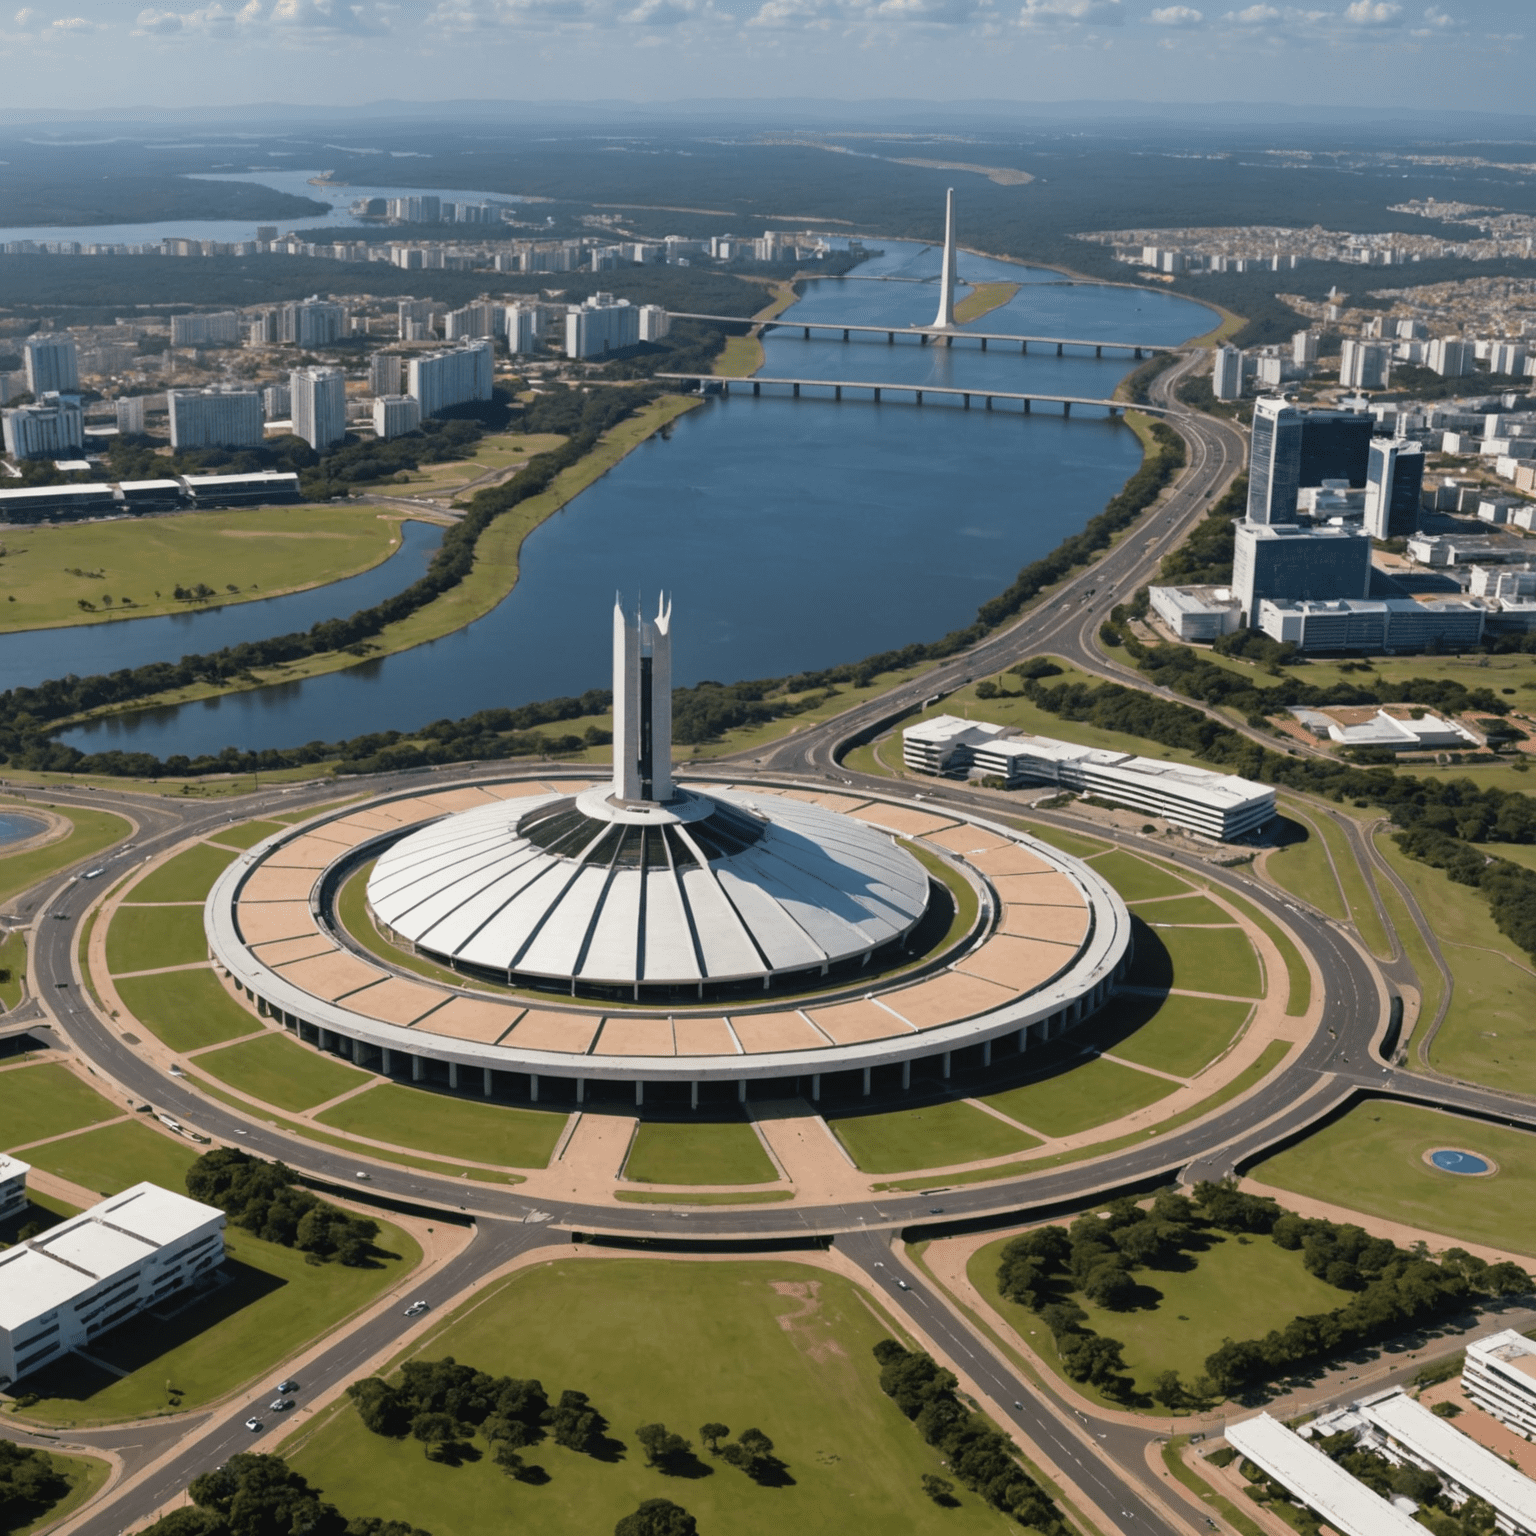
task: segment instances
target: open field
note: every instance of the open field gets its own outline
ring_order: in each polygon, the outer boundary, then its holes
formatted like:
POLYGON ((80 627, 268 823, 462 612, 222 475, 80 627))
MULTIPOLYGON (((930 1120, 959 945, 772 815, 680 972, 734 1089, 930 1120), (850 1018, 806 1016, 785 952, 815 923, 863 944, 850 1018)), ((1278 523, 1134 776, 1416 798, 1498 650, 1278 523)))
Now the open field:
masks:
MULTIPOLYGON (((410 648, 458 630, 493 609, 517 583, 521 545, 528 534, 671 420, 702 403, 699 397, 662 396, 610 430, 582 461, 560 473, 549 490, 522 502, 493 521, 477 543, 473 568, 464 580, 400 622, 391 625, 369 642, 372 659, 410 648)), ((232 683, 200 683, 131 702, 134 710, 197 700, 221 694, 326 674, 357 665, 357 654, 340 650, 255 669, 232 683)))
POLYGON ((544 1443, 523 1453, 550 1476, 545 1487, 507 1479, 487 1457, 456 1467, 426 1461, 416 1446, 371 1435, 347 1404, 290 1452, 292 1464, 343 1509, 429 1526, 435 1536, 474 1536, 502 1528, 537 1529, 545 1536, 586 1536, 607 1531, 645 1498, 668 1497, 686 1507, 714 1536, 839 1536, 851 1527, 920 1536, 1020 1530, 958 1488, 958 1507, 943 1509, 921 1495, 919 1476, 940 1470, 939 1458, 880 1390, 870 1347, 888 1333, 848 1281, 792 1262, 665 1263, 627 1258, 551 1262, 513 1277, 434 1332, 416 1352, 423 1358, 453 1357, 495 1374, 538 1378, 552 1395, 571 1387, 587 1392, 624 1450, 598 1459, 544 1443), (760 1425, 789 1473, 783 1486, 763 1488, 702 1451, 696 1428, 715 1419, 739 1432, 760 1425), (633 1438, 635 1426, 659 1421, 693 1441, 701 1464, 692 1476, 668 1477, 648 1467, 633 1438))
POLYGON ((96 1457, 64 1455, 56 1451, 48 1451, 49 1457, 56 1471, 68 1480, 69 1488, 63 1496, 25 1523, 7 1526, 8 1536, 31 1536, 44 1529, 56 1526, 84 1504, 104 1485, 111 1471, 109 1463, 96 1457))
POLYGON ((1246 934, 1236 928, 1159 928, 1154 931, 1140 921, 1135 926, 1134 951, 1128 979, 1129 985, 1253 997, 1263 996, 1264 989, 1258 957, 1246 934))
POLYGON ((209 968, 123 980, 115 984, 123 1002, 140 1023, 174 1051, 185 1052, 254 1033, 264 1027, 262 1021, 248 1013, 231 998, 209 968))
POLYGON ((367 1083, 371 1075, 334 1057, 304 1047, 281 1033, 270 1032, 259 1038, 210 1052, 198 1058, 198 1068, 241 1092, 285 1110, 304 1111, 367 1083))
POLYGON ((645 1121, 638 1128, 622 1173, 625 1179, 646 1183, 688 1185, 741 1185, 776 1182, 778 1174, 751 1125, 738 1123, 699 1123, 645 1121))
POLYGON ((183 612, 207 606, 174 598, 175 587, 211 586, 218 602, 246 601, 330 583, 379 563, 399 546, 401 515, 357 502, 352 503, 171 514, 70 525, 43 524, 8 531, 0 548, 0 632, 183 612))
MULTIPOLYGON (((1209 1231, 1205 1251, 1183 1255, 1175 1268, 1143 1268, 1134 1273, 1140 1289, 1137 1306, 1122 1312, 1109 1312, 1074 1291, 1071 1298, 1089 1314, 1084 1327, 1123 1343, 1126 1368, 1142 1392, 1159 1371, 1176 1369, 1187 1384, 1202 1372, 1204 1359, 1227 1339, 1258 1337, 1298 1316, 1326 1312, 1347 1302, 1349 1295, 1306 1273, 1301 1252, 1282 1250, 1266 1236, 1244 1237, 1209 1231)), ((976 1251, 966 1269, 977 1289, 1054 1370, 1060 1367, 1049 1329, 1029 1309, 1001 1297, 995 1274, 1006 1237, 976 1251)), ((1094 1388, 1073 1382, 1073 1389, 1096 1399, 1094 1388)))
POLYGON ((1011 823, 1032 836, 1076 857, 1085 858, 1110 851, 1111 844, 1050 825, 1009 818, 1011 823))
MULTIPOLYGON (((124 818, 109 813, 71 807, 67 812, 60 811, 72 824, 72 829, 64 838, 32 850, 0 856, 0 902, 7 901, 57 872, 86 859, 126 837, 131 826, 124 818)), ((0 808, 26 812, 31 802, 11 799, 0 800, 0 808)))
POLYGON ((124 898, 129 903, 201 902, 207 895, 217 878, 236 855, 224 849, 201 843, 180 853, 140 881, 124 898))
POLYGON ((1009 303, 1019 291, 1019 284, 1007 282, 992 282, 975 285, 954 307, 954 318, 958 324, 968 324, 1009 303))
POLYGON ((1362 1103, 1298 1144, 1260 1163, 1249 1171, 1259 1181, 1372 1215, 1441 1233, 1453 1241, 1470 1241, 1536 1255, 1536 1230, 1529 1218, 1532 1191, 1536 1186, 1536 1141, 1526 1132, 1487 1124, 1427 1108, 1386 1101, 1362 1103), (1498 1164, 1497 1173, 1473 1178, 1444 1173, 1423 1162, 1424 1152, 1446 1146, 1484 1154, 1498 1164), (1349 1170, 1348 1179, 1340 1180, 1341 1167, 1349 1170))
POLYGON ((965 1103, 954 1099, 915 1109, 878 1114, 831 1117, 826 1121, 857 1166, 867 1173, 887 1173, 943 1166, 1008 1155, 1038 1146, 1040 1141, 965 1103))
POLYGON ((1177 1091, 1177 1084, 1116 1062, 1092 1057, 1057 1074, 1017 1088, 986 1096, 983 1102, 1045 1136, 1053 1138, 1068 1136, 1119 1118, 1177 1091))
POLYGON ((112 974, 128 973, 206 961, 208 953, 201 906, 144 908, 122 905, 111 918, 106 937, 106 964, 112 974))
POLYGON ((1229 913, 1205 896, 1194 895, 1150 902, 1140 908, 1138 914, 1149 926, 1158 927, 1167 925, 1226 926, 1234 925, 1235 921, 1229 913))
POLYGON ((27 1384, 44 1399, 25 1413, 26 1417, 54 1425, 129 1419, 200 1407, 264 1372, 279 1380, 284 1366, 303 1346, 394 1285, 420 1261, 420 1247, 402 1230, 382 1221, 376 1245, 383 1255, 371 1267, 347 1268, 338 1264, 310 1265, 303 1252, 264 1241, 231 1225, 226 1231, 228 1282, 188 1309, 149 1328, 133 1320, 92 1343, 91 1353, 128 1375, 118 1377, 74 1355, 37 1373, 27 1384), (179 1388, 180 1401, 173 1403, 168 1387, 179 1388))
POLYGON ((1115 1057, 1190 1078, 1223 1053, 1241 1031, 1252 1010, 1247 1003, 1210 998, 1196 998, 1172 995, 1161 1000, 1123 995, 1115 1000, 1094 1021, 1094 1030, 1132 1028, 1132 1032, 1104 1046, 1115 1057))
POLYGON ((27 964, 27 944, 25 930, 16 929, 10 931, 0 943, 0 973, 9 972, 8 979, 0 979, 0 1001, 8 1011, 16 1008, 22 1002, 27 964))
POLYGON ((196 1144, 151 1129, 139 1119, 99 1127, 28 1150, 24 1158, 36 1166, 104 1196, 117 1193, 144 1179, 178 1191, 183 1190, 185 1174, 198 1152, 196 1144))
MULTIPOLYGON (((1427 1023, 1437 1012, 1444 985, 1444 981, 1424 939, 1409 912, 1405 902, 1389 879, 1378 874, 1377 882, 1391 927, 1418 979, 1422 993, 1419 1018, 1427 1023)), ((1374 847, 1385 856, 1385 846, 1391 839, 1378 831, 1370 833, 1374 847)), ((1424 914, 1427 922, 1433 923, 1428 914, 1424 914)))
POLYGON ((210 841, 233 849, 245 849, 253 847, 266 838, 287 829, 283 822, 274 820, 252 820, 236 823, 209 834, 210 841))
MULTIPOLYGON (((1288 987, 1287 1016, 1302 1017, 1309 1011, 1311 997, 1311 978, 1306 963, 1296 945, 1269 916, 1251 902, 1228 891, 1223 891, 1223 898, 1238 909, 1263 930, 1280 951, 1286 967, 1288 987)), ((1269 978, 1271 985, 1277 979, 1269 978)))
POLYGON ((1341 921, 1348 921, 1349 913, 1329 859, 1327 845, 1309 819, 1303 820, 1292 814, 1287 817, 1291 824, 1291 835, 1295 840, 1269 852, 1264 859, 1264 872, 1274 884, 1331 917, 1341 921))
POLYGON ((403 472, 395 477, 393 484, 405 495, 449 498, 469 482, 489 473, 526 463, 534 456, 559 446, 567 440, 562 434, 528 434, 508 432, 488 435, 480 439, 471 454, 461 459, 425 465, 416 470, 403 472))
POLYGON ((103 1098, 61 1064, 44 1063, 0 1074, 0 1147, 9 1149, 117 1117, 125 1111, 103 1098))
POLYGON ((1364 941, 1374 954, 1385 959, 1391 957, 1392 950, 1375 907, 1364 875, 1343 831, 1330 816, 1319 814, 1312 818, 1321 831, 1332 857, 1349 911, 1350 916, 1364 941))
MULTIPOLYGON (((1126 902, 1136 902, 1186 893, 1192 889, 1189 883, 1171 872, 1127 852, 1116 850, 1092 857, 1090 861, 1095 870, 1113 885, 1126 902)), ((1150 919, 1153 914, 1142 914, 1150 919)))
POLYGON ((568 1118, 565 1112, 513 1108, 391 1084, 383 1084, 317 1116, 322 1123, 353 1134, 430 1153, 507 1167, 546 1167, 568 1118))

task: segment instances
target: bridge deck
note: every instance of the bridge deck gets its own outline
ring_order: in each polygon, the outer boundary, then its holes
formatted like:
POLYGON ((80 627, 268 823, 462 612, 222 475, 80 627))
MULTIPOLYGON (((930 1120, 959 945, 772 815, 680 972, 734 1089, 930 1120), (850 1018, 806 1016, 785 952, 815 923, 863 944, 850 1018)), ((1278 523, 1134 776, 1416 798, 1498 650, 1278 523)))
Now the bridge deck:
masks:
POLYGON ((653 376, 661 381, 691 383, 695 385, 718 384, 727 395, 732 386, 752 385, 757 394, 763 385, 792 386, 797 397, 802 387, 833 389, 839 400, 844 389, 872 391, 876 402, 886 393, 913 394, 920 405, 925 394, 963 398, 967 408, 974 397, 985 401, 1004 400, 1024 402, 1026 409, 1033 402, 1062 404, 1068 412, 1072 406, 1092 406, 1107 409, 1112 414, 1133 409, 1149 414, 1170 415, 1168 408, 1107 398, 1070 396, 1034 391, 1014 391, 935 384, 780 376, 726 376, 691 373, 658 373, 653 376))
POLYGON ((798 328, 804 331, 840 331, 846 334, 853 332, 917 337, 922 344, 941 340, 948 344, 957 338, 984 342, 1018 342, 1025 350, 1032 343, 1060 348, 1071 347, 1093 348, 1100 355, 1105 348, 1134 353, 1138 356, 1176 351, 1175 345, 1106 339, 1078 338, 987 332, 965 328, 949 330, 930 326, 899 326, 779 317, 763 320, 684 312, 669 312, 670 318, 754 326, 763 332, 773 328, 798 328))

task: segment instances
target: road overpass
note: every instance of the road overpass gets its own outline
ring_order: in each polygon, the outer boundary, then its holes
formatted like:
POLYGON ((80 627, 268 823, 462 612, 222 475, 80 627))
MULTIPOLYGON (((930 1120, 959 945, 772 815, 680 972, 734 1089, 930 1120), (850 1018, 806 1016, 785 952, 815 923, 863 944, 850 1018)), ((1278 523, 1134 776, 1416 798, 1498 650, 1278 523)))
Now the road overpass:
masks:
POLYGON ((1170 414, 1167 408, 1102 397, 1078 397, 1031 391, 986 390, 934 384, 779 376, 734 377, 691 373, 656 373, 656 380, 686 384, 701 392, 712 393, 717 385, 719 393, 729 396, 732 386, 750 385, 753 396, 761 396, 764 386, 789 387, 793 398, 801 398, 804 389, 831 389, 833 400, 842 401, 845 390, 869 392, 874 403, 880 403, 885 395, 915 396, 915 405, 922 406, 926 395, 961 399, 964 409, 971 409, 973 398, 982 400, 986 410, 992 410, 996 401, 1022 402, 1022 414, 1031 414, 1034 403, 1060 404, 1063 415, 1070 416, 1073 406, 1102 408, 1115 417, 1128 408, 1156 415, 1170 414))
POLYGON ((1104 356, 1106 351, 1130 355, 1137 359, 1178 350, 1177 344, 987 332, 934 326, 899 327, 834 320, 778 319, 756 319, 686 312, 669 312, 669 318, 754 327, 761 336, 773 329, 800 330, 805 340, 811 339, 813 331, 826 340, 827 332, 847 343, 856 334, 884 335, 888 345, 894 345, 898 336, 915 338, 920 345, 941 344, 949 348, 957 340, 979 341, 981 351, 989 351, 989 343, 1019 344, 1022 354, 1027 355, 1031 344, 1044 348, 1055 348, 1054 356, 1104 356))

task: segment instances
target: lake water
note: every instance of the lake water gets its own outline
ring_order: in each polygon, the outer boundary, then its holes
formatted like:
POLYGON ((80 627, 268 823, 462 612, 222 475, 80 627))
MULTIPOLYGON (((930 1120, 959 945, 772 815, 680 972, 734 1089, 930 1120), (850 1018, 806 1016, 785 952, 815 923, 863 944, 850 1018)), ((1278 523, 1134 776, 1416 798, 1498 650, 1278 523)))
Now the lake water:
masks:
POLYGON ((368 607, 405 588, 424 573, 443 536, 442 526, 411 520, 403 525, 400 545, 387 559, 359 574, 321 587, 271 598, 191 609, 169 615, 29 631, 0 635, 0 690, 35 685, 48 679, 118 670, 215 650, 246 641, 305 630, 317 622, 368 607))
MULTIPOLYGON (((1139 442, 1123 423, 1101 416, 971 410, 945 406, 737 396, 711 401, 678 421, 667 438, 653 438, 528 538, 515 591, 485 618, 437 642, 316 679, 90 723, 63 738, 86 751, 120 748, 166 756, 337 739, 607 686, 610 661, 608 619, 615 591, 651 602, 662 585, 673 591, 677 618, 674 666, 678 684, 774 676, 859 658, 970 623, 978 606, 1100 510, 1140 462, 1139 442)), ((812 340, 780 332, 769 336, 765 372, 1107 396, 1130 365, 1125 359, 1061 359, 979 348, 812 340)), ((1010 304, 977 322, 981 329, 1171 342, 1208 330, 1214 318, 1206 308, 1162 293, 1065 282, 1053 273, 962 255, 966 281, 1013 280, 1025 285, 1010 304)), ((816 280, 791 314, 899 326, 932 321, 937 295, 933 283, 816 280)), ((940 256, 933 249, 885 241, 886 255, 859 270, 863 276, 936 276, 940 256)))
POLYGON ((0 847, 5 847, 36 837, 47 830, 49 824, 41 818, 9 811, 0 813, 0 847))

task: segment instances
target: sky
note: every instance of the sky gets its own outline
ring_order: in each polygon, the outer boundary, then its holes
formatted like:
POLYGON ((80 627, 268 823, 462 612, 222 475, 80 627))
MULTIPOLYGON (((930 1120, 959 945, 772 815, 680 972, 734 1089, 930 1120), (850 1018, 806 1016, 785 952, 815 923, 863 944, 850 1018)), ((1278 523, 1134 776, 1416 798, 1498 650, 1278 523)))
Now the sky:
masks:
POLYGON ((1314 4, 1218 0, 219 0, 139 6, 132 0, 42 0, 0 15, 0 102, 12 108, 228 105, 249 102, 355 104, 386 99, 670 100, 694 96, 1052 100, 1256 101, 1338 106, 1468 109, 1536 113, 1536 0, 1327 0, 1314 4))

